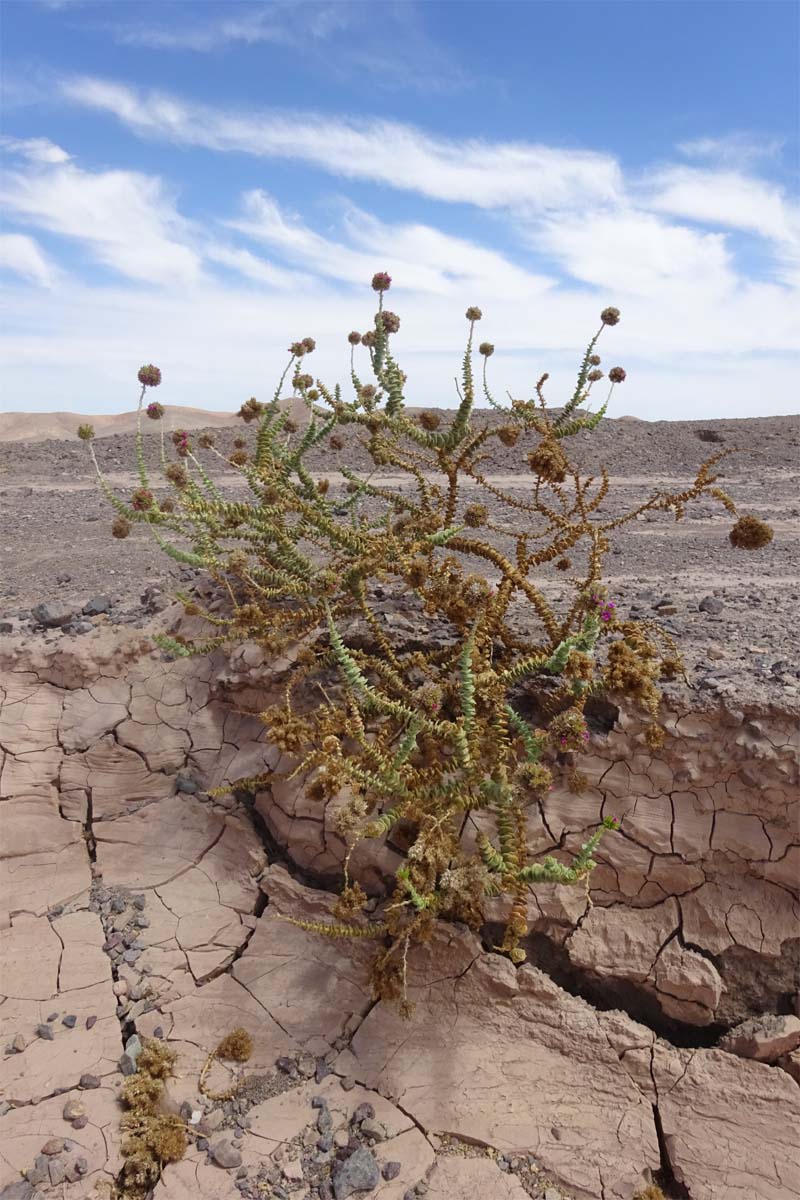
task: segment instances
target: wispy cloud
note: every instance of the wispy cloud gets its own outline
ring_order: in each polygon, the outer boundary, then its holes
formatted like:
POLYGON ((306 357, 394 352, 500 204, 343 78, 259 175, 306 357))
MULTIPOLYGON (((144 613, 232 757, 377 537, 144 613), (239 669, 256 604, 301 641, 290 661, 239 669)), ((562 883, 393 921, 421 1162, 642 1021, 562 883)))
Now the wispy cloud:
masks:
POLYGON ((17 155, 32 162, 47 163, 63 163, 69 161, 70 155, 59 146, 46 138, 19 139, 7 136, 0 136, 0 146, 9 153, 17 155))
POLYGON ((0 269, 9 271, 46 288, 52 287, 59 273, 58 269, 48 258, 36 241, 29 236, 18 234, 0 234, 0 269))
POLYGON ((159 180, 131 171, 88 172, 63 159, 48 159, 27 170, 7 170, 0 179, 0 201, 16 222, 84 243, 95 259, 135 281, 155 283, 196 281, 200 272, 200 259, 187 242, 188 225, 177 213, 173 201, 159 180))
POLYGON ((743 166, 762 159, 778 159, 785 144, 785 138, 761 136, 751 133, 735 133, 724 137, 704 137, 686 141, 679 144, 677 148, 681 154, 690 159, 710 161, 716 163, 743 166))
POLYGON ((77 104, 115 115, 137 134, 220 151, 246 153, 260 157, 302 160, 345 178, 369 180, 448 202, 462 202, 488 209, 513 206, 530 212, 618 199, 622 191, 622 174, 614 157, 593 151, 564 149, 528 142, 496 143, 478 139, 442 139, 400 122, 323 117, 315 114, 268 111, 255 115, 217 109, 183 100, 165 93, 142 90, 98 78, 82 77, 63 81, 63 95, 77 104))

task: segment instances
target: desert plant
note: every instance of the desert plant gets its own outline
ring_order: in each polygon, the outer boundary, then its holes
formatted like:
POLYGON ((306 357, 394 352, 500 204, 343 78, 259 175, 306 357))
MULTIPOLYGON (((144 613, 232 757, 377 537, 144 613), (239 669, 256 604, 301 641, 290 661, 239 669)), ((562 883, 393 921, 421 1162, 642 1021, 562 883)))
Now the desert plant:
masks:
MULTIPOLYGON (((391 280, 381 272, 372 281, 380 299, 371 330, 349 334, 351 399, 304 370, 314 339, 296 341, 271 401, 247 400, 239 414, 254 433, 226 459, 210 435, 173 434, 174 460, 161 436, 161 471, 172 492, 168 504, 157 499, 145 463, 141 425, 136 439, 139 487, 125 500, 97 473, 117 515, 113 531, 118 538, 142 522, 172 559, 206 570, 228 601, 228 611, 209 611, 185 594, 186 611, 206 616, 213 634, 190 647, 183 638, 161 637, 162 648, 179 656, 250 638, 274 656, 293 644, 296 654, 283 701, 262 713, 273 741, 294 758, 309 794, 322 805, 339 798, 338 825, 351 850, 361 839, 383 837, 401 824, 407 849, 391 895, 372 924, 360 916, 367 897, 346 866, 334 924, 297 922, 324 934, 380 938, 372 972, 375 995, 405 1002, 407 954, 411 940, 429 938, 435 917, 452 917, 479 928, 486 897, 506 896, 509 916, 498 950, 522 962, 529 887, 541 881, 587 885, 598 843, 613 819, 598 824, 575 857, 532 857, 526 820, 560 773, 581 788, 572 760, 590 738, 583 709, 598 689, 620 694, 650 714, 649 741, 658 745, 659 680, 681 669, 676 648, 654 623, 621 619, 602 582, 602 564, 615 532, 645 511, 670 511, 680 520, 689 502, 709 494, 735 514, 733 501, 716 486, 715 466, 728 449, 702 464, 693 483, 679 493, 657 492, 629 511, 613 516, 604 511, 609 475, 583 476, 567 455, 570 438, 596 429, 625 370, 610 368, 608 396, 593 413, 587 408, 603 375, 596 350, 603 329, 619 322, 619 310, 607 307, 581 361, 575 389, 561 410, 548 408, 543 374, 532 398, 501 404, 490 389, 486 368, 495 346, 481 342, 482 380, 475 379, 473 341, 480 310, 471 306, 455 415, 407 409, 405 379, 392 347, 401 320, 382 305, 391 280), (415 644, 379 619, 374 606, 374 585, 404 592, 419 624, 448 632, 438 643, 415 644), (481 464, 498 442, 529 468, 524 489, 499 488, 481 464), (548 570, 560 571, 573 596, 565 611, 557 611, 540 586, 548 570), (321 449, 341 459, 336 481, 315 477, 305 460, 321 449), (368 455, 372 470, 359 472, 346 464, 348 443, 368 455), (248 488, 235 494, 211 473, 213 461, 248 488), (288 379, 304 419, 300 428, 282 399, 288 379), (357 644, 345 632, 356 617, 366 631, 357 644), (480 390, 491 412, 479 423, 474 407, 480 390), (409 487, 381 480, 401 476, 409 487)), ((160 373, 150 365, 141 371, 140 418, 147 389, 160 383, 160 373)), ((755 545, 758 531, 748 528, 734 545, 755 545)), ((270 779, 269 774, 239 783, 252 791, 270 779)), ((161 421, 162 406, 150 404, 147 415, 161 421)))

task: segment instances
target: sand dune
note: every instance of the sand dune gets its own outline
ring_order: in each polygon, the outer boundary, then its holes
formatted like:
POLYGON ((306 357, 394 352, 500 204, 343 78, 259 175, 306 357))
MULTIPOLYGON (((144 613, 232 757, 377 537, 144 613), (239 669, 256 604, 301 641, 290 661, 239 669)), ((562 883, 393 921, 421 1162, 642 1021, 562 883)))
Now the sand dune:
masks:
MULTIPOLYGON (((0 413, 0 442, 26 442, 69 439, 73 438, 79 425, 84 422, 91 423, 99 436, 131 433, 136 429, 137 412, 133 411, 117 414, 80 414, 67 412, 29 413, 18 412, 0 413)), ((219 427, 240 423, 235 413, 214 411, 191 407, 167 405, 166 410, 167 427, 171 429, 179 428, 194 429, 210 426, 219 427)), ((144 421, 144 429, 153 432, 159 427, 156 422, 144 421)))

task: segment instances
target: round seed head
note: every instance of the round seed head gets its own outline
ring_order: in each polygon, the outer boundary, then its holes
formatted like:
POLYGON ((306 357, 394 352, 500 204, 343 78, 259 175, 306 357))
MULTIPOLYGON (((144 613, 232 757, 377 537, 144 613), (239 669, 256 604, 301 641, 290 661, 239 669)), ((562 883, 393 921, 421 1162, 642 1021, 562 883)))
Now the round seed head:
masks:
POLYGON ((392 280, 388 273, 384 272, 378 272, 373 275, 371 286, 377 292, 382 293, 389 290, 392 280))
POLYGON ((610 369, 608 375, 609 381, 615 384, 623 382, 626 378, 626 371, 621 367, 616 366, 610 369))
POLYGON ((620 311, 615 307, 606 307, 601 313, 601 322, 605 325, 614 326, 619 323, 620 317, 620 311))
POLYGON ((466 311, 466 318, 471 322, 479 321, 482 317, 482 312, 480 308, 476 306, 469 306, 466 311))
POLYGON ((139 382, 146 387, 155 387, 160 385, 162 377, 160 369, 152 364, 148 364, 142 366, 139 370, 137 376, 139 382))
POLYGON ((489 342, 482 342, 479 346, 479 353, 488 359, 494 352, 495 348, 493 344, 489 342))

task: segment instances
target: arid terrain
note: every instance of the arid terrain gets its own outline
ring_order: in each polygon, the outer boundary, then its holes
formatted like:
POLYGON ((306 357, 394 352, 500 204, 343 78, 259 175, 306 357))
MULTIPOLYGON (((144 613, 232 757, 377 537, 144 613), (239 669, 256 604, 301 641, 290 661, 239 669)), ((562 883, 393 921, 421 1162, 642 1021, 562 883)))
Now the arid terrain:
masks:
MULTIPOLYGON (((414 1013, 407 1021, 370 996, 364 943, 331 943, 282 919, 328 917, 345 850, 328 809, 312 809, 299 778, 250 794, 208 795, 211 790, 283 764, 258 714, 289 668, 253 647, 172 662, 148 641, 152 631, 184 628, 174 589, 205 589, 204 577, 167 559, 141 526, 120 544, 83 443, 66 434, 65 413, 28 421, 11 413, 0 428, 2 517, 0 779, 0 930, 1 980, 0 1198, 9 1200, 108 1198, 122 1168, 118 1093, 148 1037, 164 1038, 179 1055, 168 1101, 193 1133, 186 1157, 165 1167, 154 1200, 359 1200, 631 1200, 656 1181, 671 1200, 800 1200, 800 841, 798 783, 800 548, 800 421, 789 417, 705 422, 606 421, 572 445, 584 471, 606 466, 612 485, 603 511, 616 516, 662 487, 681 492, 708 455, 735 448, 717 473, 739 508, 771 523, 775 540, 758 554, 731 548, 728 513, 706 500, 680 521, 651 513, 625 527, 606 562, 609 593, 626 616, 657 618, 683 649, 686 675, 667 686, 662 715, 668 739, 659 752, 647 747, 638 721, 609 706, 592 724, 583 795, 555 789, 531 815, 531 835, 541 853, 574 848, 604 814, 620 818, 621 831, 603 843, 589 893, 547 886, 533 890, 527 964, 518 968, 492 951, 492 913, 481 936, 444 923, 412 962, 414 1013), (204 1091, 200 1073, 219 1040, 236 1026, 251 1033, 255 1050, 244 1068, 214 1060, 204 1091)), ((97 425, 96 456, 113 487, 133 487, 134 437, 127 416, 97 425)), ((352 868, 375 900, 400 856, 389 841, 352 868)), ((366 454, 352 438, 335 456, 320 449, 309 467, 341 488, 340 465, 366 469, 366 454)), ((481 464, 486 478, 523 492, 532 482, 505 448, 481 464)), ((376 598, 381 620, 414 634, 416 615, 402 596, 376 598)), ((568 579, 549 568, 540 583, 556 606, 567 599, 568 579)), ((209 414, 172 411, 170 427, 196 428, 209 414)), ((220 452, 242 429, 228 418, 215 424, 220 452)), ((241 490, 241 480, 216 459, 223 489, 241 490)), ((148 431, 146 455, 156 465, 159 439, 148 431)))

